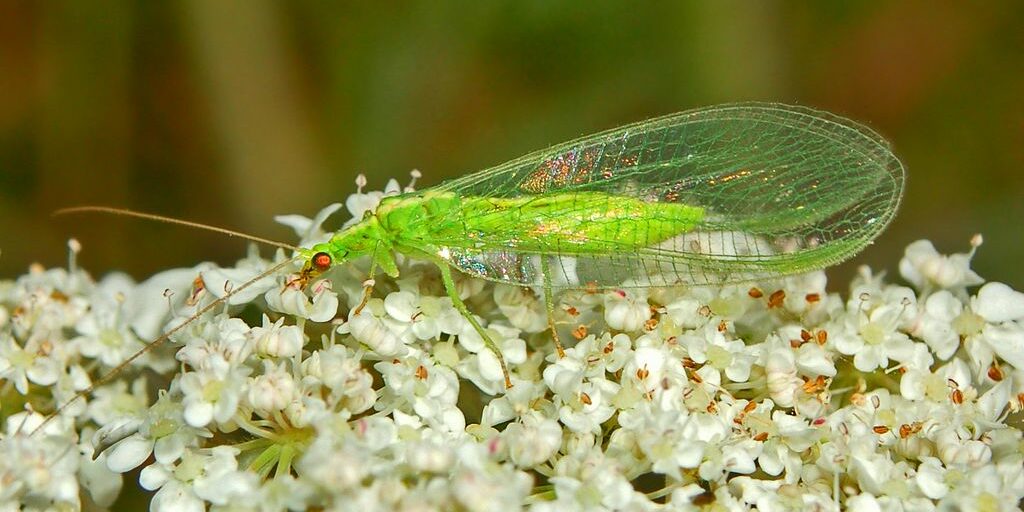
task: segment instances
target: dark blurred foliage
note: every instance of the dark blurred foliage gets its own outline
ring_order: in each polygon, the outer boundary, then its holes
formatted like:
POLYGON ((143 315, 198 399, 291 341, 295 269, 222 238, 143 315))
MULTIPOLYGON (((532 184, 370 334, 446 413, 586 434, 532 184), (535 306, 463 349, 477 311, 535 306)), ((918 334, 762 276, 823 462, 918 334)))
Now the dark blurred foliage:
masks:
POLYGON ((97 275, 119 268, 141 277, 160 269, 211 260, 227 263, 244 253, 244 243, 184 228, 98 215, 50 218, 55 208, 85 204, 113 205, 161 213, 289 240, 289 232, 271 221, 275 213, 312 213, 352 192, 355 173, 364 172, 377 189, 391 176, 405 183, 409 169, 422 169, 425 185, 502 162, 532 150, 631 121, 715 103, 754 99, 806 104, 866 122, 890 139, 909 171, 904 208, 876 245, 831 275, 846 280, 859 262, 893 271, 905 244, 927 236, 944 252, 965 251, 974 232, 986 235, 975 266, 986 277, 1024 288, 1024 7, 1015 0, 978 2, 601 2, 272 2, 268 0, 137 2, 123 0, 21 2, 6 0, 0 6, 0 277, 19 275, 33 261, 59 266, 66 257, 65 239, 77 236, 85 248, 80 260, 97 275))

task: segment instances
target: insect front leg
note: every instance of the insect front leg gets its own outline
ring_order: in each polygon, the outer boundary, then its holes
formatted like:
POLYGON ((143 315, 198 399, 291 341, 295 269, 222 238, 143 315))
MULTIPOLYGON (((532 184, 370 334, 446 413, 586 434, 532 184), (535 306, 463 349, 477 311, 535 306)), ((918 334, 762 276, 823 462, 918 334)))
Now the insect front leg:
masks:
POLYGON ((377 267, 376 261, 371 266, 367 280, 363 284, 363 295, 361 301, 354 310, 353 314, 358 315, 367 304, 371 296, 375 282, 374 278, 377 267))
POLYGON ((486 347, 494 354, 498 361, 502 371, 507 389, 512 387, 512 383, 510 377, 504 358, 498 346, 486 332, 468 309, 460 297, 452 276, 450 267, 446 264, 440 261, 435 261, 440 270, 445 290, 452 301, 455 307, 469 322, 481 337, 486 347))
POLYGON ((559 357, 565 357, 565 353, 556 328, 554 315, 555 311, 549 265, 547 258, 542 255, 540 258, 540 265, 542 281, 542 285, 547 312, 548 325, 552 333, 552 338, 559 357))

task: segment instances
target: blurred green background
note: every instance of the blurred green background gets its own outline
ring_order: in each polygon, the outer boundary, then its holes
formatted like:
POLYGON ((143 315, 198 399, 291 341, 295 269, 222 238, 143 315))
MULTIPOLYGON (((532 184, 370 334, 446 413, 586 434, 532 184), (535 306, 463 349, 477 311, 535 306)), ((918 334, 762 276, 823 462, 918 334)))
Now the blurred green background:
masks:
POLYGON ((846 280, 860 262, 894 271, 905 244, 928 237, 944 252, 965 251, 974 232, 986 236, 974 265, 984 277, 1024 288, 1024 7, 1014 0, 950 4, 923 0, 902 2, 543 2, 362 2, 182 1, 22 2, 6 0, 0 8, 0 277, 17 276, 33 261, 59 266, 66 260, 66 238, 77 237, 85 248, 79 260, 96 275, 120 268, 138 276, 207 259, 228 263, 244 253, 244 243, 179 227, 106 216, 50 217, 55 208, 85 204, 122 206, 215 224, 290 241, 290 231, 273 223, 275 213, 312 213, 354 191, 353 176, 362 171, 378 189, 392 176, 405 184, 410 168, 424 171, 422 186, 493 165, 535 149, 635 120, 715 103, 757 99, 811 105, 863 121, 889 138, 910 172, 903 210, 877 244, 831 275, 846 280))

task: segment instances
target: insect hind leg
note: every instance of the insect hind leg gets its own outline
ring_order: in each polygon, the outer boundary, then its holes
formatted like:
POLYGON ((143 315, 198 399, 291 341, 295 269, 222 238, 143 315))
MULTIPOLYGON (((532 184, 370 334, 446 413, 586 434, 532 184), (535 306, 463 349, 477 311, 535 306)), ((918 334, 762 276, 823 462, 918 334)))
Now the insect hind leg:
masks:
POLYGON ((440 270, 445 290, 452 301, 454 306, 473 327, 481 337, 487 349, 493 353, 497 359, 504 377, 506 389, 512 388, 512 384, 506 362, 497 345, 468 309, 465 304, 459 296, 458 292, 453 279, 450 267, 441 261, 434 261, 440 270))

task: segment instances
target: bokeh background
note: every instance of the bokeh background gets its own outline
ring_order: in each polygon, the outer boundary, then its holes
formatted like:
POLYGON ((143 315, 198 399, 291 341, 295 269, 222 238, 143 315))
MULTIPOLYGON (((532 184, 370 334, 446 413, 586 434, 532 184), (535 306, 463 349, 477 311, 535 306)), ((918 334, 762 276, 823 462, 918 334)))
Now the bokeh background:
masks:
POLYGON ((831 275, 840 284, 863 262, 892 273, 905 245, 921 237, 933 240, 942 252, 964 252, 974 232, 986 236, 974 265, 984 277, 1024 288, 1024 6, 1015 0, 976 2, 611 2, 490 1, 486 2, 335 2, 247 0, 3 2, 0 14, 0 277, 14 277, 34 262, 60 266, 66 259, 66 240, 74 235, 85 246, 79 260, 96 275, 122 269, 140 278, 161 269, 209 260, 227 263, 244 254, 244 242, 184 228, 106 216, 50 217, 55 208, 85 204, 113 205, 176 216, 290 241, 290 231, 272 222, 275 213, 312 213, 354 191, 353 177, 362 171, 378 189, 392 176, 405 183, 412 168, 423 170, 423 186, 492 165, 536 149, 635 120, 720 102, 767 100, 814 106, 860 120, 889 138, 910 172, 903 210, 875 245, 831 275))

